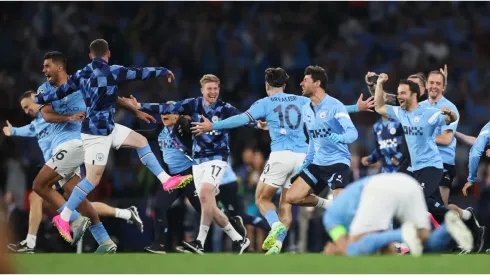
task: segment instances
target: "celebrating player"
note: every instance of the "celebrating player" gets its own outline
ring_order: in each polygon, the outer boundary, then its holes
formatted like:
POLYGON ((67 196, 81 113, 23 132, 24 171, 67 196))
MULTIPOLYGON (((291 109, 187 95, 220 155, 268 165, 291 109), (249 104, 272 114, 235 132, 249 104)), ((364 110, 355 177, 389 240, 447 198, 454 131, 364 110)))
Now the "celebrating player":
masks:
POLYGON ((415 256, 421 255, 424 249, 431 252, 440 251, 446 247, 452 238, 463 248, 471 250, 473 246, 473 237, 471 232, 454 212, 450 211, 445 214, 445 224, 430 234, 431 227, 423 192, 413 178, 401 173, 380 174, 362 179, 348 186, 333 202, 324 215, 323 222, 326 229, 334 242, 327 245, 326 252, 330 254, 336 254, 354 256, 374 254, 394 242, 405 242, 409 246, 411 254, 415 256), (393 218, 397 218, 402 224, 401 229, 389 230, 393 218))
MULTIPOLYGON (((231 225, 226 215, 221 212, 217 206, 215 196, 219 193, 219 189, 224 173, 228 167, 227 161, 229 156, 228 132, 218 130, 197 136, 193 140, 192 157, 196 163, 192 166, 195 187, 201 203, 201 224, 197 239, 191 242, 183 242, 184 248, 191 252, 203 254, 203 249, 210 225, 213 220, 222 228, 233 241, 234 250, 240 254, 249 246, 250 240, 238 233, 236 228, 231 225)), ((135 108, 155 113, 189 115, 193 121, 200 121, 205 118, 212 121, 218 121, 240 113, 235 107, 218 99, 220 90, 220 79, 214 75, 208 74, 202 77, 200 81, 203 97, 187 99, 170 104, 141 104, 133 97, 125 101, 135 108)), ((164 185, 166 190, 173 189, 178 186, 170 182, 164 185)))
POLYGON ((453 180, 456 175, 455 160, 456 138, 454 137, 459 121, 459 113, 455 105, 443 96, 443 94, 447 84, 447 80, 445 75, 439 71, 431 71, 428 75, 427 87, 428 93, 428 99, 424 101, 420 102, 420 106, 427 107, 431 107, 439 109, 446 107, 450 109, 458 118, 457 120, 447 125, 442 126, 438 131, 441 135, 436 136, 436 141, 442 160, 444 173, 440 185, 440 190, 443 201, 446 206, 448 205, 449 195, 453 180))
MULTIPOLYGON (((388 79, 387 74, 380 74, 377 83, 375 95, 376 106, 376 110, 379 114, 387 116, 398 121, 402 124, 406 141, 410 152, 413 175, 419 182, 424 191, 429 211, 438 221, 442 221, 445 214, 448 210, 442 201, 441 194, 438 187, 443 175, 443 169, 442 160, 435 142, 435 135, 437 128, 452 123, 458 119, 457 115, 448 108, 444 107, 440 110, 435 108, 419 106, 418 100, 419 96, 419 86, 414 82, 407 80, 401 80, 398 89, 398 94, 397 98, 400 104, 400 108, 385 104, 383 86, 388 79)), ((454 205, 448 205, 453 209, 465 220, 469 220, 472 216, 471 212, 467 210, 463 210, 454 205)))
POLYGON ((114 123, 115 104, 117 100, 118 85, 127 81, 139 79, 145 80, 151 78, 166 76, 170 82, 173 77, 173 73, 164 67, 135 69, 114 65, 109 67, 108 62, 110 55, 108 44, 104 39, 96 39, 90 45, 90 56, 92 62, 79 71, 60 87, 48 93, 41 93, 37 95, 36 102, 40 104, 46 104, 60 99, 80 89, 87 107, 87 116, 82 124, 82 138, 87 175, 75 188, 61 214, 53 218, 54 223, 63 237, 68 240, 72 240, 69 223, 71 214, 83 200, 99 183, 106 165, 111 147, 118 149, 122 147, 136 148, 141 161, 157 176, 162 183, 175 181, 180 184, 191 181, 191 176, 178 176, 170 177, 162 168, 150 148, 146 139, 139 134, 124 126, 114 123))

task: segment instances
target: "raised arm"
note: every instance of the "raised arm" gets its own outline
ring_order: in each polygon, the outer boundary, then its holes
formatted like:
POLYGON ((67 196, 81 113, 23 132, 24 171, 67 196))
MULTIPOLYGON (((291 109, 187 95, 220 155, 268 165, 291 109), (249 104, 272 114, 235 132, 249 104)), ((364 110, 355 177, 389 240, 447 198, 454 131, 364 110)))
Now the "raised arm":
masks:
MULTIPOLYGON (((365 81, 369 91, 372 96, 376 95, 375 94, 376 84, 375 82, 371 82, 369 81, 369 77, 372 77, 376 75, 376 73, 374 72, 368 72, 365 77, 365 81)), ((396 105, 396 95, 390 93, 384 92, 383 93, 386 104, 391 105, 396 105)))
POLYGON ((114 76, 115 74, 115 80, 119 83, 121 83, 136 80, 146 80, 166 76, 169 83, 175 78, 174 74, 166 68, 162 67, 147 67, 139 68, 127 67, 116 65, 111 65, 111 71, 114 76))
POLYGON ((472 146, 475 142, 477 138, 475 137, 466 135, 459 132, 457 132, 454 134, 457 139, 461 142, 467 145, 472 146))
POLYGON ((381 73, 377 81, 375 92, 375 108, 376 112, 383 116, 387 117, 388 116, 386 103, 384 98, 384 94, 383 85, 388 79, 388 75, 383 73, 381 73))
POLYGON ((44 119, 46 122, 55 123, 61 123, 71 121, 81 121, 83 120, 85 116, 85 112, 80 112, 75 114, 69 115, 56 113, 52 108, 52 104, 46 104, 48 105, 43 105, 40 110, 42 114, 44 119))

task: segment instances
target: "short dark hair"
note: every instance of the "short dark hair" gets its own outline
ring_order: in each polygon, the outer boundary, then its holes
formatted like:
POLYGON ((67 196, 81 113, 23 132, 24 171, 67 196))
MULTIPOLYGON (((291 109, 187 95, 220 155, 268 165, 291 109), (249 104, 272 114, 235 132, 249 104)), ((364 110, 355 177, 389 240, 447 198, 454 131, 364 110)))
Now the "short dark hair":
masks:
POLYGON ((50 59, 54 62, 62 65, 65 70, 66 70, 67 60, 63 53, 62 53, 58 51, 50 51, 52 52, 47 52, 44 56, 44 60, 50 59))
POLYGON ((36 94, 36 92, 32 90, 27 90, 29 91, 24 92, 21 97, 20 96, 19 102, 22 101, 22 100, 27 98, 31 98, 32 94, 36 94))
POLYGON ((265 74, 265 79, 266 81, 270 86, 279 88, 286 84, 289 78, 289 77, 285 70, 279 67, 275 68, 270 68, 266 69, 265 74))
POLYGON ((427 79, 430 75, 434 74, 441 75, 443 79, 443 83, 442 84, 444 88, 446 84, 446 79, 443 73, 437 70, 436 70, 429 72, 427 79))
POLYGON ((411 92, 416 94, 417 96, 417 101, 419 100, 420 94, 420 89, 418 84, 410 80, 406 79, 402 79, 401 81, 400 79, 399 85, 406 84, 404 85, 408 85, 409 89, 411 92))
POLYGON ((420 80, 423 84, 424 87, 426 87, 427 79, 425 76, 425 74, 421 72, 418 73, 414 74, 413 74, 408 77, 409 78, 416 78, 420 80))
POLYGON ((311 75, 313 82, 320 81, 320 86, 325 89, 326 89, 326 85, 328 81, 328 78, 326 72, 322 67, 318 66, 309 66, 305 69, 304 74, 305 75, 311 75))
POLYGON ((91 53, 96 57, 102 57, 107 54, 107 53, 109 50, 109 46, 107 41, 103 39, 97 39, 93 41, 92 41, 89 47, 91 53))

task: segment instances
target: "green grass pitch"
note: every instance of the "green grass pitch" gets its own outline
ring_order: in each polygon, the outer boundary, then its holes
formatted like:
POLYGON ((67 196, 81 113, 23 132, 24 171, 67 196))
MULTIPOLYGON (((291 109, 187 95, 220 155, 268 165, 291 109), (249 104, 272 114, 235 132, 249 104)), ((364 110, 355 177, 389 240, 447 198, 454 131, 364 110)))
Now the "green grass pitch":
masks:
POLYGON ((160 255, 146 254, 122 254, 104 255, 82 254, 30 254, 14 255, 13 259, 17 272, 28 273, 135 273, 143 274, 152 273, 290 273, 421 273, 490 273, 490 255, 428 255, 418 258, 407 256, 331 257, 319 254, 285 254, 273 256, 267 256, 259 254, 247 254, 240 256, 229 254, 209 254, 205 255, 173 254, 160 255))

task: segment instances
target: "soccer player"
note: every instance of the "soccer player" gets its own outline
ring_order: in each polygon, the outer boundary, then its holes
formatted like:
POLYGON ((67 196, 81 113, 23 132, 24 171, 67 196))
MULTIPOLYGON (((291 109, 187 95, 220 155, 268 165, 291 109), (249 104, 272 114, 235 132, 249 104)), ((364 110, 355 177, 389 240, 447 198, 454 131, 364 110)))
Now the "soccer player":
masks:
MULTIPOLYGON (((386 105, 383 95, 383 85, 388 79, 387 74, 380 74, 377 83, 375 95, 376 107, 376 111, 380 114, 400 122, 403 128, 406 141, 410 152, 413 175, 419 182, 424 191, 429 211, 439 223, 441 221, 448 210, 443 203, 440 192, 438 187, 443 175, 443 170, 442 159, 435 143, 435 135, 438 128, 449 124, 457 120, 458 116, 448 108, 444 107, 440 109, 420 106, 418 102, 419 94, 419 86, 414 82, 407 80, 401 80, 398 89, 398 94, 397 98, 401 107, 395 107, 390 105, 386 105)), ((461 209, 454 205, 447 206, 456 211, 466 221, 471 219, 472 215, 470 211, 461 209)))
MULTIPOLYGON (((398 166, 398 172, 402 172, 411 175, 411 171, 408 171, 411 162, 410 157, 409 151, 406 143, 404 135, 402 135, 401 145, 400 146, 399 151, 402 155, 401 159, 393 158, 391 160, 394 164, 398 166)), ((426 85, 427 80, 423 73, 416 73, 418 74, 413 74, 408 77, 408 80, 415 82, 419 85, 420 93, 419 101, 427 100, 426 85)), ((375 92, 375 82, 370 81, 370 77, 377 75, 373 72, 368 72, 365 77, 365 81, 372 96, 375 92)), ((396 95, 389 93, 384 93, 384 96, 386 104, 396 106, 400 105, 397 99, 396 95)), ((447 74, 447 65, 444 72, 441 68, 441 72, 442 72, 447 74)))
POLYGON ((454 211, 448 211, 445 215, 445 224, 430 233, 431 227, 423 192, 417 182, 411 177, 401 173, 393 173, 391 174, 380 174, 362 179, 348 186, 333 202, 324 215, 323 220, 325 228, 334 241, 328 244, 327 253, 354 256, 374 254, 394 242, 405 242, 409 246, 411 254, 415 256, 422 254, 424 248, 429 252, 435 252, 444 249, 449 243, 452 237, 462 248, 471 250, 473 246, 473 235, 454 211), (401 229, 389 230, 393 218, 397 218, 402 224, 401 229))
MULTIPOLYGON (((292 220, 291 207, 285 200, 286 194, 291 184, 291 178, 301 166, 304 160, 308 146, 306 140, 301 110, 305 104, 309 104, 310 98, 284 93, 289 76, 282 68, 268 68, 265 73, 266 91, 269 96, 255 102, 245 113, 224 120, 211 123, 205 120, 201 123, 195 122, 194 133, 208 132, 214 130, 229 129, 242 126, 264 117, 271 137, 271 154, 262 174, 256 192, 256 203, 262 215, 266 217, 272 229, 263 244, 263 249, 268 250, 267 254, 276 254, 280 252, 282 246, 282 242, 286 236, 285 231, 290 225, 292 220), (272 202, 272 198, 279 187, 284 187, 281 196, 278 216, 275 206, 272 202)), ((323 208, 328 206, 329 201, 312 195, 300 204, 304 206, 315 206, 323 208)), ((373 106, 372 98, 362 102, 362 93, 356 105, 349 106, 350 112, 365 111, 373 106)))
POLYGON ((455 160, 456 138, 454 137, 459 121, 459 113, 455 105, 443 96, 443 95, 447 82, 445 75, 439 71, 431 71, 428 75, 427 87, 428 93, 428 99, 420 102, 420 106, 438 108, 447 107, 454 113, 457 115, 458 119, 448 125, 445 125, 436 131, 441 133, 436 137, 436 141, 443 163, 444 172, 443 177, 440 183, 440 190, 443 201, 446 206, 448 205, 450 190, 453 180, 456 175, 455 160))
MULTIPOLYGON (((4 129, 4 133, 10 131, 10 135, 27 136, 37 136, 39 144, 47 161, 36 177, 33 186, 34 191, 57 208, 60 213, 61 208, 65 201, 61 194, 52 189, 53 185, 61 179, 67 179, 71 181, 78 181, 79 177, 73 176, 80 172, 78 168, 81 163, 80 156, 76 146, 71 146, 76 140, 75 131, 60 131, 57 124, 53 123, 47 123, 41 114, 40 107, 33 100, 35 93, 34 91, 27 91, 21 98, 21 105, 24 111, 35 118, 30 124, 20 128, 4 129), (70 158, 68 163, 61 160, 70 158), (46 196, 46 191, 49 191, 49 196, 46 196), (62 148, 60 152, 56 150, 62 148), (76 164, 79 157, 78 166, 76 164)), ((90 230, 96 240, 100 244, 95 253, 111 253, 115 252, 117 248, 110 238, 99 219, 98 215, 88 201, 84 200, 80 207, 80 211, 88 216, 94 225, 90 226, 90 221, 75 211, 70 218, 70 222, 73 226, 76 238, 69 241, 75 245, 83 236, 86 229, 90 230)), ((66 100, 71 102, 71 97, 66 100)))
POLYGON ((477 179, 477 175, 479 162, 481 157, 485 150, 486 146, 490 145, 490 121, 482 128, 478 136, 474 141, 470 150, 469 157, 469 164, 468 168, 469 172, 468 181, 463 188, 463 192, 464 196, 467 196, 468 189, 473 186, 477 179))
MULTIPOLYGON (((191 252, 203 254, 203 248, 209 229, 210 224, 214 220, 233 241, 233 249, 240 254, 250 245, 249 239, 242 235, 232 226, 227 217, 217 206, 215 196, 219 193, 219 189, 224 173, 228 167, 227 161, 229 156, 228 132, 215 130, 195 137, 193 141, 192 157, 195 163, 192 167, 195 187, 201 203, 201 224, 197 239, 191 242, 183 242, 184 248, 191 252)), ((212 121, 220 121, 241 112, 233 106, 218 99, 220 90, 220 79, 214 75, 208 74, 202 77, 200 81, 203 97, 187 99, 170 104, 141 104, 133 97, 125 100, 136 109, 163 114, 177 114, 190 116, 193 121, 200 121, 205 118, 212 121)), ((175 188, 175 184, 169 182, 164 185, 167 190, 175 188)))
MULTIPOLYGON (((159 133, 155 130, 149 131, 138 131, 150 139, 157 139, 162 153, 163 160, 170 175, 192 175, 193 160, 188 156, 193 154, 189 149, 189 141, 192 146, 192 137, 189 130, 188 136, 190 140, 183 138, 181 134, 184 130, 185 118, 172 114, 161 115, 163 127, 159 133)), ((158 189, 156 194, 154 226, 155 232, 155 238, 151 245, 144 248, 148 252, 159 254, 164 254, 168 252, 167 244, 168 219, 167 212, 175 201, 182 196, 186 197, 197 212, 201 212, 201 206, 198 197, 195 196, 195 185, 191 182, 184 186, 182 185, 175 189, 171 190, 158 189)))
POLYGON ((381 161, 383 162, 382 173, 390 173, 397 172, 399 164, 403 157, 400 148, 403 138, 403 134, 400 123, 392 119, 382 116, 373 126, 373 132, 376 143, 376 147, 370 155, 366 156, 361 159, 362 164, 365 166, 381 161))
POLYGON ((87 107, 87 115, 82 124, 81 133, 85 153, 84 160, 87 172, 86 176, 76 187, 62 211, 60 215, 53 218, 53 222, 63 237, 68 240, 72 240, 69 222, 72 213, 84 199, 99 183, 106 165, 110 148, 128 147, 137 149, 140 159, 158 178, 162 183, 176 181, 179 185, 191 181, 191 176, 177 176, 171 177, 165 172, 152 152, 146 139, 139 134, 124 126, 114 123, 115 104, 118 98, 117 93, 120 84, 127 81, 140 79, 144 80, 157 77, 167 76, 169 83, 174 76, 171 71, 163 67, 153 68, 130 68, 114 65, 108 65, 110 54, 108 43, 102 39, 96 39, 90 45, 90 57, 93 61, 70 78, 67 83, 48 93, 41 93, 36 96, 36 103, 41 104, 46 104, 63 98, 80 89, 87 107))

